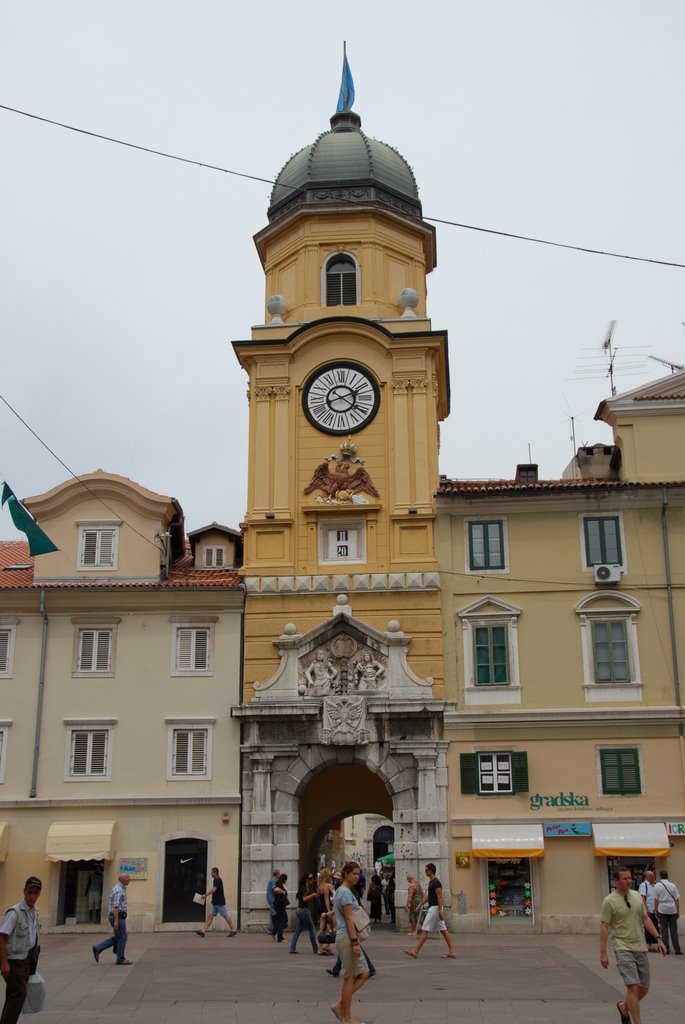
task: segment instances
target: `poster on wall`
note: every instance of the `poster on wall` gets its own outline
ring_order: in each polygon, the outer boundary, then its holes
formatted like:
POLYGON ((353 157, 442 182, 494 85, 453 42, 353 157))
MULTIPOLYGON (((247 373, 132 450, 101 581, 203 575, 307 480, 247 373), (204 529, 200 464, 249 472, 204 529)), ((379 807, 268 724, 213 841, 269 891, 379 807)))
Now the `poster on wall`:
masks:
POLYGON ((148 859, 144 857, 139 858, 131 857, 131 858, 121 858, 118 874, 128 874, 131 880, 146 880, 148 877, 148 859))

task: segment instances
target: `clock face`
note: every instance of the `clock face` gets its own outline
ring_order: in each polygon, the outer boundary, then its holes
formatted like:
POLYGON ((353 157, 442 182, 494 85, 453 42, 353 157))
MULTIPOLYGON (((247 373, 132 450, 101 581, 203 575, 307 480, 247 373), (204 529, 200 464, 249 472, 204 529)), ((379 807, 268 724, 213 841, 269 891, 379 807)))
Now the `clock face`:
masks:
POLYGON ((369 372, 355 364, 346 362, 337 362, 328 365, 314 374, 306 383, 303 394, 303 410, 310 422, 318 429, 330 434, 339 435, 357 432, 370 423, 377 413, 380 397, 378 385, 369 372))

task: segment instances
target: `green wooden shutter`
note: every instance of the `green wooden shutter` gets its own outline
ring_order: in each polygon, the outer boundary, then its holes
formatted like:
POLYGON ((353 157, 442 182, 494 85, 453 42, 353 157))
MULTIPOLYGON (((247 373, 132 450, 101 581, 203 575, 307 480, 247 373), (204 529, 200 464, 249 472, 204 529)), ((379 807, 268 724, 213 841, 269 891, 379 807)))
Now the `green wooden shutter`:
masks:
POLYGON ((641 782, 639 766, 639 757, 637 749, 631 748, 600 750, 600 761, 603 793, 608 795, 621 794, 641 794, 641 782))
POLYGON ((475 794, 479 792, 478 781, 478 758, 477 754, 469 753, 461 753, 460 758, 461 792, 465 794, 475 794))
POLYGON ((512 752, 511 756, 512 774, 512 789, 514 793, 521 792, 529 792, 527 752, 512 752))

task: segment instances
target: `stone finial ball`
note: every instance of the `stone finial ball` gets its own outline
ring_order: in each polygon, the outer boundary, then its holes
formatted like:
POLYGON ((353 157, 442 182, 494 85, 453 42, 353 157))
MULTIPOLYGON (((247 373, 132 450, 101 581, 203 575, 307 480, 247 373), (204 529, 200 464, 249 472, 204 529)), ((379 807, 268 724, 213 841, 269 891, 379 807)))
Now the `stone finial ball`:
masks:
POLYGON ((282 316, 288 311, 288 304, 286 298, 283 296, 278 294, 274 294, 267 300, 267 310, 271 316, 282 316))
POLYGON ((336 603, 341 606, 348 604, 348 598, 346 594, 338 594, 336 598, 336 603))
POLYGON ((399 632, 401 629, 399 621, 395 620, 389 620, 387 628, 388 632, 399 632))
POLYGON ((413 288, 403 288, 399 294, 398 301, 398 305, 403 309, 410 308, 415 309, 419 301, 418 293, 413 288))
POLYGON ((292 623, 289 623, 284 626, 284 635, 288 636, 292 636, 296 635, 297 630, 296 625, 292 623))

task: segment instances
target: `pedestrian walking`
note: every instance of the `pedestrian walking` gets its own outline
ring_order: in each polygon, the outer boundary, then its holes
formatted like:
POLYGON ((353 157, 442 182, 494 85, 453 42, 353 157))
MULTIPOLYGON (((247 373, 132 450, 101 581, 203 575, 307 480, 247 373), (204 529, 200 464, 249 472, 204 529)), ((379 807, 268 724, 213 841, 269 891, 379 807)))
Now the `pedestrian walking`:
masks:
POLYGON ((335 948, 342 962, 343 981, 339 1001, 331 1006, 331 1010, 336 1019, 347 1024, 358 1024, 351 1015, 351 1005, 353 996, 365 983, 369 977, 369 970, 362 952, 361 944, 353 917, 353 911, 358 906, 358 902, 352 890, 358 886, 361 872, 359 864, 350 861, 344 864, 341 871, 342 878, 341 883, 335 894, 334 903, 337 925, 335 948))
POLYGON ((678 927, 680 896, 678 889, 672 882, 668 881, 668 872, 664 870, 659 872, 660 880, 655 886, 655 907, 658 917, 660 933, 666 949, 666 953, 670 955, 670 945, 672 942, 675 955, 682 955, 678 934, 678 927))
POLYGON ((288 877, 287 874, 281 873, 276 880, 273 890, 274 900, 274 923, 276 942, 283 942, 284 938, 283 933, 288 924, 287 911, 287 907, 290 903, 285 885, 288 877))
POLYGON ((424 896, 423 889, 418 881, 412 874, 408 872, 406 878, 408 883, 407 898, 405 908, 407 910, 409 922, 409 934, 415 935, 417 927, 419 912, 424 896))
POLYGON ((436 877, 436 866, 433 862, 425 865, 425 873, 429 879, 427 893, 418 905, 418 911, 427 901, 428 905, 428 911, 425 917, 418 942, 412 949, 404 950, 405 954, 413 959, 417 959, 430 931, 437 929, 447 944, 447 953, 441 954, 441 958, 457 958, 450 934, 445 923, 443 913, 443 902, 441 881, 436 877))
POLYGON ((269 907, 269 922, 267 928, 267 933, 271 935, 274 940, 276 939, 276 931, 274 922, 275 916, 274 898, 273 891, 280 873, 280 869, 274 868, 267 884, 266 891, 266 900, 269 907))
POLYGON ((210 912, 207 918, 204 928, 196 931, 196 934, 204 938, 210 926, 217 916, 221 916, 226 922, 228 929, 228 937, 234 937, 237 933, 227 909, 223 882, 219 874, 219 870, 216 866, 211 869, 212 887, 203 895, 211 897, 210 912))
POLYGON ((42 890, 42 881, 35 876, 30 876, 26 881, 22 900, 6 911, 0 923, 0 971, 6 983, 5 1000, 0 1020, 1 1024, 17 1024, 25 1000, 29 975, 34 972, 38 957, 39 915, 35 907, 42 890))
POLYGON ((632 875, 629 869, 619 866, 614 870, 615 890, 603 899, 600 920, 600 962, 603 968, 608 968, 607 939, 611 933, 618 970, 626 986, 625 998, 616 1003, 622 1024, 640 1024, 640 1003, 649 990, 650 978, 649 960, 645 938, 645 930, 656 940, 660 952, 665 956, 665 945, 649 916, 645 904, 637 891, 631 888, 632 875))
MULTIPOLYGON (((644 879, 639 886, 638 891, 642 898, 646 908, 649 917, 657 929, 659 929, 658 916, 655 911, 655 875, 653 871, 646 870, 644 879)), ((652 935, 645 929, 648 952, 652 952, 658 950, 658 945, 654 943, 652 935)))
POLYGON ((317 934, 311 912, 318 898, 315 879, 313 874, 304 874, 300 880, 296 896, 297 901, 296 924, 291 940, 289 950, 290 954, 297 954, 297 942, 303 930, 308 931, 313 953, 318 954, 317 934))
POLYGON ((127 917, 127 894, 126 889, 130 881, 130 875, 123 873, 118 876, 118 881, 110 892, 108 907, 108 919, 113 931, 113 935, 92 947, 94 959, 98 964, 100 955, 106 948, 112 948, 115 955, 117 965, 131 965, 131 961, 126 959, 127 929, 126 921, 127 917))

